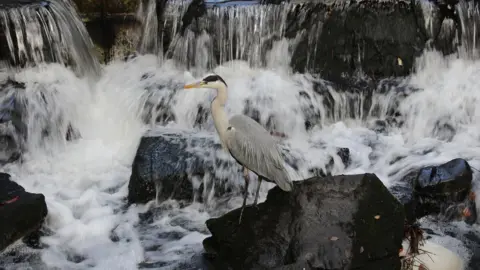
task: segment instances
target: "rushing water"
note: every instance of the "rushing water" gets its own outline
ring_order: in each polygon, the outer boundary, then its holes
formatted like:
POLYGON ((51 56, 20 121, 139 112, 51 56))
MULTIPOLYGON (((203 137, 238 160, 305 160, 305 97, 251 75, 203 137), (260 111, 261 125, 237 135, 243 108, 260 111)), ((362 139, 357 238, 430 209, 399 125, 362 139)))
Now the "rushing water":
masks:
POLYGON ((77 73, 82 75, 86 74, 91 75, 97 74, 100 70, 100 66, 97 59, 90 52, 93 46, 87 32, 70 1, 62 0, 53 0, 49 1, 40 1, 36 4, 17 7, 13 6, 5 9, 0 9, 0 29, 2 46, 7 45, 8 49, 4 52, 0 52, 1 59, 0 66, 31 66, 45 62, 55 62, 74 66, 77 73))
MULTIPOLYGON (((34 250, 18 242, 1 255, 0 266, 9 269, 129 269, 145 268, 166 269, 194 269, 202 249, 201 241, 208 235, 204 221, 241 205, 241 196, 232 197, 226 205, 218 198, 211 199, 208 205, 197 203, 182 207, 176 201, 168 201, 158 207, 153 203, 125 208, 125 200, 132 161, 141 136, 149 129, 159 132, 179 130, 199 133, 218 141, 210 116, 203 123, 196 123, 200 105, 207 108, 214 92, 207 90, 181 91, 182 84, 202 77, 204 71, 197 67, 189 71, 171 60, 159 62, 156 55, 145 55, 126 61, 116 61, 104 67, 100 78, 79 77, 72 71, 59 64, 47 64, 13 73, 13 79, 26 84, 21 96, 29 101, 29 112, 25 120, 31 135, 23 164, 10 164, 2 168, 29 191, 45 194, 49 212, 45 227, 52 232, 41 240, 45 248, 34 250), (81 135, 80 139, 69 141, 65 140, 66 123, 71 123, 81 135), (46 142, 41 135, 44 128, 38 118, 55 130, 46 142), (147 104, 166 103, 158 110, 154 110, 147 104), (159 120, 158 115, 172 115, 159 120)), ((267 125, 270 118, 276 119, 272 128, 287 135, 281 144, 299 156, 298 179, 311 176, 310 167, 325 167, 327 154, 335 156, 337 147, 349 147, 352 161, 348 167, 337 161, 332 169, 332 174, 374 172, 389 187, 409 170, 427 165, 438 164, 460 157, 468 160, 473 167, 480 168, 480 89, 480 62, 466 55, 446 58, 435 52, 426 52, 417 61, 417 70, 411 77, 375 86, 358 87, 362 90, 343 89, 308 74, 291 74, 287 63, 273 61, 285 57, 285 40, 278 40, 268 56, 274 64, 261 68, 246 61, 229 62, 212 70, 225 79, 230 86, 227 110, 229 115, 243 113, 247 104, 258 112, 262 124, 267 125), (399 118, 380 132, 375 123, 395 115, 399 118)), ((466 262, 471 255, 462 242, 449 236, 431 239, 458 253, 466 262)), ((470 227, 460 223, 451 223, 457 230, 479 233, 479 224, 470 227)), ((272 184, 263 184, 260 197, 262 202, 272 184)), ((475 190, 479 192, 478 175, 475 171, 475 190)), ((242 182, 233 178, 237 191, 242 182)), ((423 220, 424 225, 433 226, 429 220, 423 220)))

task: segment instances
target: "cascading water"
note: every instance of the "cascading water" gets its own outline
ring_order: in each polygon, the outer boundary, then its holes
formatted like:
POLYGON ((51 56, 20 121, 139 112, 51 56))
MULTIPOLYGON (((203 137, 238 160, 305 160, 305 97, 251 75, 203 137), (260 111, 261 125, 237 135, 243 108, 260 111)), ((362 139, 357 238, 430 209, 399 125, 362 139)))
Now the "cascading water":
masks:
POLYGON ((31 4, 18 6, 12 4, 0 9, 0 42, 8 46, 0 51, 0 58, 2 66, 31 66, 46 62, 54 62, 74 66, 77 72, 82 75, 86 74, 91 75, 99 74, 100 68, 98 61, 89 51, 94 47, 86 30, 78 16, 71 2, 62 0, 54 0, 50 1, 35 1, 31 4))
MULTIPOLYGON (((263 5, 241 5, 228 7, 222 6, 207 9, 206 15, 199 18, 197 22, 188 26, 189 21, 184 21, 183 15, 188 11, 190 1, 173 1, 168 3, 163 14, 163 31, 159 46, 154 49, 146 50, 153 44, 157 44, 158 21, 154 13, 158 1, 150 0, 148 9, 143 5, 138 9, 139 17, 145 20, 143 32, 150 34, 144 35, 140 43, 140 48, 144 51, 159 53, 162 57, 164 52, 167 59, 175 59, 177 64, 189 69, 195 67, 199 72, 216 67, 218 65, 234 59, 247 61, 252 67, 279 66, 289 65, 291 52, 295 45, 297 36, 309 35, 310 42, 315 42, 321 32, 322 21, 311 21, 307 9, 301 4, 263 5), (303 13, 303 21, 297 21, 297 25, 308 24, 315 24, 310 33, 299 32, 294 34, 287 33, 288 21, 288 16, 297 11, 303 13), (281 46, 277 45, 276 50, 272 50, 274 44, 286 36, 293 40, 281 46), (277 53, 273 58, 268 60, 268 54, 277 53)), ((305 52, 309 57, 313 57, 315 52, 305 52)))
MULTIPOLYGON (((23 118, 28 130, 28 142, 22 163, 6 164, 3 169, 28 190, 45 194, 49 212, 46 222, 47 236, 42 238, 43 249, 32 249, 19 242, 0 255, 0 267, 7 269, 197 269, 202 248, 201 241, 208 235, 204 221, 241 205, 241 197, 211 198, 204 204, 196 202, 186 206, 170 200, 157 207, 154 203, 124 207, 132 161, 140 139, 147 129, 160 133, 175 131, 194 132, 218 142, 208 108, 214 92, 206 90, 181 91, 181 86, 186 82, 202 76, 207 63, 211 56, 208 52, 201 54, 197 49, 190 54, 197 63, 190 71, 184 68, 189 58, 178 59, 183 53, 171 49, 173 59, 166 59, 159 64, 156 55, 139 56, 125 62, 118 60, 104 67, 101 78, 77 77, 72 71, 60 64, 51 64, 28 68, 10 77, 24 86, 9 87, 8 94, 20 93, 28 112, 23 118), (81 136, 71 141, 64 138, 70 124, 81 136)), ((473 167, 480 168, 480 112, 477 105, 480 96, 477 82, 480 77, 480 63, 470 58, 445 57, 435 52, 425 52, 417 61, 416 72, 410 78, 383 81, 377 85, 360 83, 352 87, 342 87, 308 74, 291 74, 286 57, 290 44, 284 39, 279 39, 267 46, 264 37, 283 30, 281 23, 271 28, 255 29, 257 15, 267 11, 280 16, 279 7, 237 7, 221 12, 233 16, 249 30, 230 29, 214 42, 220 43, 226 40, 246 43, 235 48, 223 46, 224 63, 233 55, 243 60, 226 62, 212 70, 227 80, 229 86, 228 114, 246 113, 256 118, 269 129, 287 134, 280 144, 297 160, 296 172, 298 179, 312 176, 312 168, 325 169, 329 156, 340 159, 336 151, 339 147, 350 148, 351 162, 347 168, 342 162, 333 162, 332 174, 374 172, 388 187, 409 171, 427 165, 442 163, 457 157, 466 158, 473 167), (268 60, 266 65, 256 65, 265 54, 268 60), (258 30, 262 35, 251 34, 258 30)), ((455 251, 467 262, 472 255, 463 242, 449 236, 437 236, 432 239, 455 251)), ((224 152, 207 145, 197 145, 192 151, 217 153, 216 158, 231 160, 224 152)), ((454 222, 446 225, 468 233, 479 234, 479 224, 470 227, 454 222)), ((215 174, 226 176, 236 175, 239 167, 218 167, 215 174)), ((238 195, 242 180, 231 176, 230 186, 238 195)), ((273 186, 266 184, 262 187, 260 201, 264 200, 267 190, 273 186)), ((205 35, 196 39, 206 42, 214 41, 205 35)), ((470 21, 480 21, 468 15, 477 13, 464 13, 470 21)), ((212 9, 209 14, 219 14, 220 9, 212 9)), ((478 180, 475 172, 475 188, 478 193, 478 180)), ((422 224, 430 224, 428 219, 423 219, 422 224)))

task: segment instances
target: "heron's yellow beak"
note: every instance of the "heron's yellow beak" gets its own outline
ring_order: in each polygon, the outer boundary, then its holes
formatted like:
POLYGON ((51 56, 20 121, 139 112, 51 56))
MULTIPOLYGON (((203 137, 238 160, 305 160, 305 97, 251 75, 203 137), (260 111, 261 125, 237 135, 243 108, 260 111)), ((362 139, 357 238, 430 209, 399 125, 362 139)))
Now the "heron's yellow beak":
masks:
POLYGON ((206 83, 202 82, 201 80, 200 82, 192 83, 193 84, 188 84, 184 85, 184 89, 186 90, 188 89, 199 88, 206 83))

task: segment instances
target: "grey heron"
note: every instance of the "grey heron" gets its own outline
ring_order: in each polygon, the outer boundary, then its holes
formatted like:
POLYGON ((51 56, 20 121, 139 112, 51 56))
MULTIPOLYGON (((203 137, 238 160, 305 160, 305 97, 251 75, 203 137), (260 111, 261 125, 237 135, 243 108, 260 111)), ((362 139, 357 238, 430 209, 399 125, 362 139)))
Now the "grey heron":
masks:
POLYGON ((222 145, 239 164, 243 166, 243 172, 245 183, 245 191, 239 221, 241 223, 243 212, 246 205, 246 201, 248 194, 248 188, 250 180, 249 174, 249 170, 254 172, 258 177, 258 183, 253 206, 257 205, 260 187, 262 180, 275 183, 284 191, 291 191, 293 187, 292 181, 285 167, 284 162, 279 149, 275 141, 266 129, 250 117, 243 115, 235 115, 229 119, 224 109, 227 99, 227 84, 219 75, 209 75, 198 82, 185 85, 184 89, 202 88, 217 89, 217 94, 211 104, 211 111, 215 127, 219 136, 222 145))

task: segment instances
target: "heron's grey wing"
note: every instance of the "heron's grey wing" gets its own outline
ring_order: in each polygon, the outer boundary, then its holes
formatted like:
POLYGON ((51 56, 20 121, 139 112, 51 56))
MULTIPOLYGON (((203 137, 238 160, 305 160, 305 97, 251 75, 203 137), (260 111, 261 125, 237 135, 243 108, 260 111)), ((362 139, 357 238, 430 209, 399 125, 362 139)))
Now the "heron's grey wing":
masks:
POLYGON ((282 190, 289 191, 292 189, 292 183, 284 166, 284 162, 277 145, 272 136, 262 126, 252 119, 244 115, 236 115, 231 118, 229 122, 229 127, 226 133, 226 146, 234 158, 243 165, 254 172, 258 175, 276 183, 282 190))

